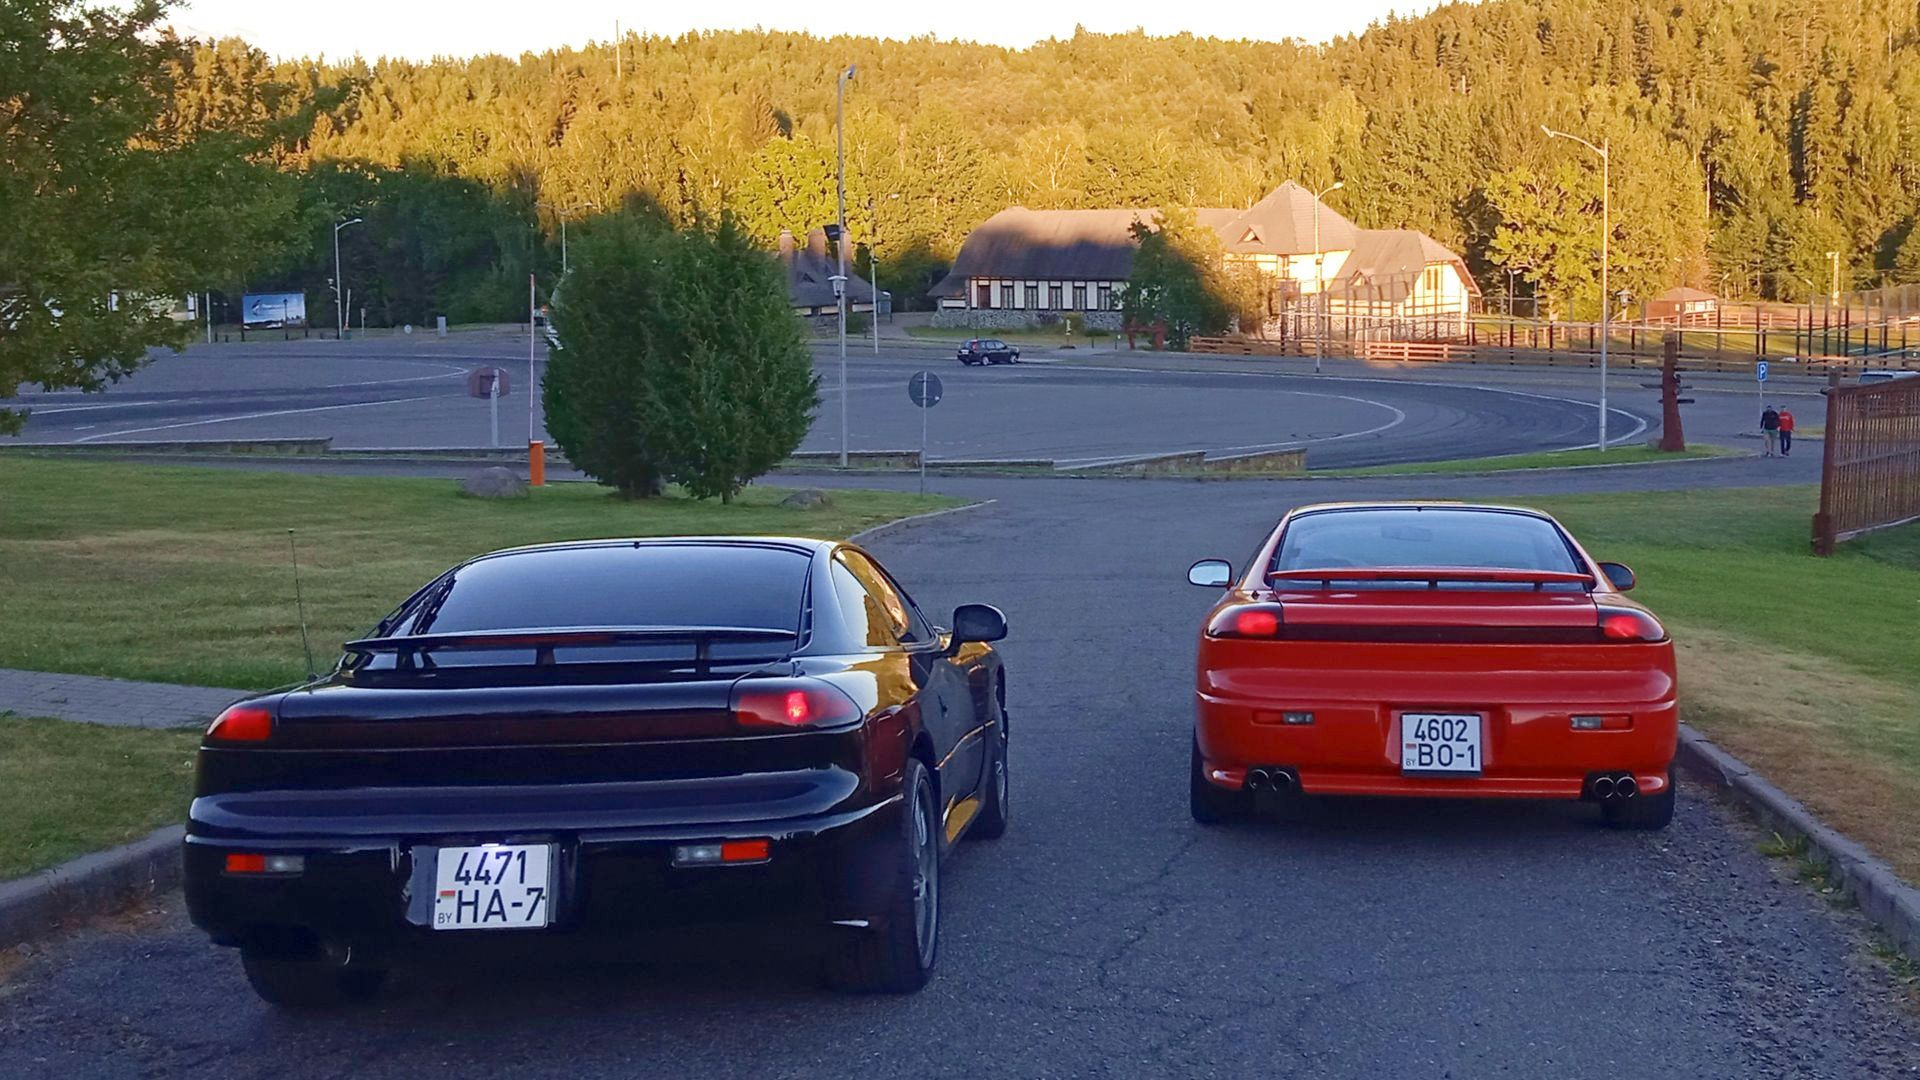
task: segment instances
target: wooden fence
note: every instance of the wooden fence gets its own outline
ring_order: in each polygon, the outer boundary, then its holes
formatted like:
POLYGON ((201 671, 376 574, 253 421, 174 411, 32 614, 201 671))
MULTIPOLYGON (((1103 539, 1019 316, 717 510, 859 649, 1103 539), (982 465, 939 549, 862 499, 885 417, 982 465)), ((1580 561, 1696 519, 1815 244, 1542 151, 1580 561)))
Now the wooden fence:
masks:
POLYGON ((1831 555, 1836 544, 1874 530, 1920 520, 1920 376, 1871 385, 1843 387, 1834 382, 1827 390, 1827 414, 1819 511, 1813 519, 1813 546, 1816 554, 1831 555))

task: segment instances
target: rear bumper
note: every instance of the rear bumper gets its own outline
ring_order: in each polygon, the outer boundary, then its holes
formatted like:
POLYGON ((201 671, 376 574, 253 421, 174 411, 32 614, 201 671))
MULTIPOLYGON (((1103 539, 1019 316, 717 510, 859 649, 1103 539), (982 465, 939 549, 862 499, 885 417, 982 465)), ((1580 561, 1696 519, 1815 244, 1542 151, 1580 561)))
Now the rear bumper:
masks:
POLYGON ((1286 768, 1294 773, 1300 790, 1308 794, 1462 798, 1578 799, 1586 796, 1595 773, 1633 774, 1643 795, 1664 791, 1677 742, 1676 701, 1547 703, 1449 708, 1440 711, 1478 712, 1483 718, 1484 767, 1478 776, 1406 775, 1399 762, 1401 707, 1382 703, 1255 702, 1198 694, 1195 731, 1208 780, 1224 788, 1240 789, 1250 768, 1286 768), (1572 715, 1630 716, 1632 726, 1623 730, 1575 731, 1570 724, 1572 715), (1282 724, 1281 709, 1314 712, 1312 725, 1282 724))
POLYGON ((680 925, 751 920, 812 924, 873 917, 875 884, 869 872, 889 839, 898 836, 901 800, 897 797, 800 816, 773 817, 723 813, 710 803, 698 820, 568 829, 535 814, 519 824, 494 816, 483 827, 444 831, 369 832, 357 818, 330 834, 304 827, 275 833, 251 828, 243 834, 191 820, 184 846, 184 890, 190 917, 220 945, 293 940, 351 945, 363 954, 379 955, 450 943, 540 935, 590 939, 680 925), (543 929, 451 934, 430 930, 428 906, 410 900, 434 871, 423 855, 439 847, 490 842, 554 844, 555 870, 552 922, 543 929), (672 855, 675 844, 771 838, 770 860, 738 866, 674 867, 672 855), (292 876, 230 875, 224 871, 228 853, 302 854, 306 869, 292 876))

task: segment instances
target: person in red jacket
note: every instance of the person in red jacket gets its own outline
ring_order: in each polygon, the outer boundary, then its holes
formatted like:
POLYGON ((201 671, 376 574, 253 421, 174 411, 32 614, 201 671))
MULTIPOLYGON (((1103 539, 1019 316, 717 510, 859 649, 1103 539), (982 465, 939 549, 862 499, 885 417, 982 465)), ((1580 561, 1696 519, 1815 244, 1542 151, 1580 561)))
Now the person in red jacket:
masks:
POLYGON ((1795 428, 1795 420, 1789 408, 1782 406, 1778 411, 1778 433, 1780 453, 1782 457, 1789 456, 1793 433, 1795 428))

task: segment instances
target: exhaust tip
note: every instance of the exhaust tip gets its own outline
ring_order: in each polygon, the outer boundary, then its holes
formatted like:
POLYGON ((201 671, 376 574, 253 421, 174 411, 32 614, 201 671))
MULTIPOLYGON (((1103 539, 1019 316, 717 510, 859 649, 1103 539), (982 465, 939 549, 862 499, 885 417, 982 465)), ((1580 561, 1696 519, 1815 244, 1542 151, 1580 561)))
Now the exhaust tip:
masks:
POLYGON ((1636 779, 1630 776, 1620 777, 1614 786, 1615 797, 1624 798, 1632 798, 1637 795, 1638 788, 1636 779))
POLYGON ((1272 788, 1277 791, 1291 791, 1294 786, 1294 777, 1290 773, 1276 769, 1270 775, 1270 783, 1272 788))
POLYGON ((1595 796, 1600 799, 1608 799, 1614 797, 1616 788, 1614 778, 1607 776, 1602 776, 1594 780, 1592 789, 1595 796))
POLYGON ((1270 781, 1268 772, 1264 769, 1250 769, 1247 774, 1244 786, 1249 790, 1257 791, 1267 789, 1270 781))

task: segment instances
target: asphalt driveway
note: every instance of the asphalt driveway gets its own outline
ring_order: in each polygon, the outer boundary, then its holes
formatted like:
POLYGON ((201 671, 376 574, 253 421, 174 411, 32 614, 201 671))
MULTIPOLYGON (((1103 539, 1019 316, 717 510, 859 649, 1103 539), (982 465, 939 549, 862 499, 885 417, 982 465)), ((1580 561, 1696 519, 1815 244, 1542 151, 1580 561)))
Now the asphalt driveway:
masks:
MULTIPOLYGON (((949 866, 941 968, 927 991, 909 998, 841 998, 815 988, 803 947, 761 934, 691 935, 642 947, 636 963, 565 967, 503 963, 432 977, 407 973, 370 1009, 320 1017, 280 1017, 251 997, 233 954, 205 946, 170 899, 155 913, 53 944, 0 986, 0 1076, 300 1077, 541 1076, 940 1077, 1858 1077, 1920 1074, 1920 1017, 1868 951, 1856 917, 1829 905, 1754 851, 1755 834, 1733 813, 1685 789, 1674 828, 1655 835, 1607 832, 1587 806, 1338 802, 1302 822, 1204 830, 1187 819, 1185 793, 1194 627, 1210 596, 1183 583, 1189 561, 1212 554, 1240 560, 1290 501, 1380 490, 1381 485, 981 481, 964 486, 998 502, 885 534, 871 544, 933 613, 976 599, 1008 611, 1014 824, 1003 841, 968 845, 949 866)), ((1428 483, 1426 493, 1507 492, 1528 479, 1428 483)))

